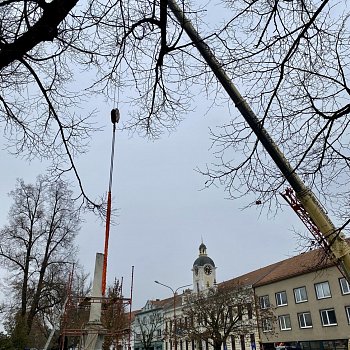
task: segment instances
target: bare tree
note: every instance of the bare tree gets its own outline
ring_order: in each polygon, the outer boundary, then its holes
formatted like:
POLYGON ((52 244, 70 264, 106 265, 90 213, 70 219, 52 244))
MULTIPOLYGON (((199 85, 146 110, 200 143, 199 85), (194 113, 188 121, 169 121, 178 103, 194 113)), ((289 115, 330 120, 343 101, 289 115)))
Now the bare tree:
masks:
POLYGON ((25 345, 34 324, 42 324, 45 328, 45 319, 55 306, 62 305, 65 298, 67 278, 76 260, 76 249, 74 245, 74 237, 79 232, 80 218, 79 211, 75 207, 71 192, 67 184, 62 181, 51 183, 46 177, 38 177, 35 185, 25 184, 22 180, 18 180, 17 188, 10 193, 14 201, 9 213, 9 224, 1 229, 2 240, 0 246, 0 255, 1 263, 8 271, 8 286, 11 303, 9 313, 13 317, 11 333, 17 345, 25 345))
MULTIPOLYGON (((226 25, 217 30, 215 40, 219 40, 222 45, 217 51, 228 73, 236 83, 244 87, 245 94, 261 118, 261 122, 281 147, 286 157, 309 186, 322 196, 330 210, 334 204, 339 209, 348 210, 348 192, 346 176, 349 163, 348 123, 349 103, 349 90, 347 86, 347 70, 350 62, 347 53, 349 46, 349 32, 348 11, 342 1, 332 5, 329 1, 225 1, 232 14, 226 25), (340 200, 341 205, 334 203, 340 200)), ((213 139, 216 149, 217 161, 216 166, 206 172, 210 180, 224 183, 232 198, 249 191, 255 193, 262 202, 272 197, 285 181, 271 164, 270 160, 246 124, 235 117, 233 120, 212 133, 213 139), (239 151, 245 158, 232 157, 232 151, 239 151)))
MULTIPOLYGON (((263 0, 249 1, 225 1, 225 22, 212 29, 206 29, 203 9, 182 3, 185 13, 200 27, 202 36, 236 84, 243 87, 242 91, 260 117, 261 122, 280 146, 294 168, 327 205, 346 225, 349 211, 347 178, 349 162, 348 121, 348 93, 346 73, 349 64, 348 51, 348 21, 347 10, 342 11, 343 1, 333 6, 327 1, 272 1, 263 0)), ((114 66, 103 64, 105 57, 97 57, 102 75, 96 87, 108 86, 121 80, 125 85, 131 85, 137 89, 137 96, 133 99, 136 107, 126 127, 157 137, 166 129, 173 129, 193 102, 192 85, 199 86, 207 96, 213 95, 215 104, 227 102, 227 98, 211 72, 193 47, 193 43, 183 34, 182 23, 177 22, 171 12, 164 13, 165 2, 144 1, 120 3, 114 27, 103 25, 107 34, 104 41, 107 53, 115 30, 118 44, 114 52, 108 51, 114 66)), ((253 202, 270 205, 273 197, 279 203, 278 193, 285 184, 285 180, 273 163, 246 123, 233 111, 231 120, 212 132, 215 161, 205 170, 200 171, 207 176, 207 185, 218 183, 224 186, 233 199, 251 192, 255 198, 253 202)))
MULTIPOLYGON (((85 195, 74 160, 76 154, 85 150, 88 134, 93 129, 86 119, 75 115, 72 109, 80 103, 75 94, 69 94, 67 82, 74 80, 77 66, 92 73, 94 77, 84 91, 91 94, 102 93, 114 101, 117 89, 132 89, 130 115, 123 127, 157 138, 166 130, 173 130, 193 106, 199 90, 216 104, 227 103, 227 97, 209 69, 183 31, 183 24, 178 22, 168 8, 166 0, 114 1, 93 0, 76 8, 73 0, 62 6, 62 0, 55 0, 49 3, 33 1, 5 1, 0 5, 1 31, 0 61, 1 103, 1 114, 7 124, 5 130, 15 152, 25 152, 29 156, 38 155, 55 159, 53 167, 56 175, 72 169, 78 177, 83 196, 88 204, 95 205, 85 195), (18 54, 7 55, 12 46, 18 48, 18 54), (62 7, 59 17, 51 14, 62 7), (24 93, 24 88, 29 87, 30 94, 24 93), (46 19, 53 17, 52 23, 46 19)), ((184 11, 197 27, 206 43, 212 47, 218 59, 252 105, 265 127, 280 146, 294 168, 334 214, 341 218, 340 225, 347 226, 349 214, 349 142, 348 137, 349 89, 347 83, 349 60, 349 10, 345 0, 341 0, 334 4, 327 0, 242 0, 232 1, 222 1, 222 21, 215 21, 215 27, 209 28, 204 5, 179 2, 184 11)), ((207 168, 199 170, 207 177, 206 185, 221 184, 233 198, 253 193, 254 201, 270 207, 274 198, 279 206, 278 193, 286 182, 248 126, 236 113, 232 112, 230 120, 212 131, 214 160, 207 168)))
POLYGON ((75 158, 78 154, 86 151, 91 132, 96 129, 89 120, 91 113, 87 112, 83 116, 78 116, 75 110, 79 101, 83 98, 83 94, 69 89, 68 85, 72 83, 73 67, 69 57, 67 41, 72 46, 79 29, 74 24, 74 15, 73 10, 78 0, 28 1, 16 0, 14 1, 1 1, 0 9, 0 116, 8 150, 13 154, 20 155, 29 159, 36 158, 49 160, 52 164, 51 169, 53 176, 60 177, 64 172, 73 171, 77 178, 83 203, 88 207, 103 213, 103 205, 91 200, 85 192, 75 162, 75 158))
POLYGON ((104 326, 108 331, 111 335, 105 337, 103 345, 103 349, 111 349, 112 344, 114 349, 117 349, 122 343, 128 335, 130 331, 128 321, 128 316, 127 312, 123 298, 122 291, 122 286, 118 280, 116 280, 113 285, 108 288, 107 293, 108 298, 103 306, 104 312, 102 316, 102 322, 104 326))
MULTIPOLYGON (((281 147, 287 158, 305 181, 327 204, 327 208, 344 220, 341 224, 347 224, 349 207, 348 198, 347 176, 349 163, 348 120, 348 92, 346 74, 349 65, 348 50, 348 13, 343 1, 333 6, 329 1, 270 1, 264 0, 248 1, 225 1, 225 23, 220 22, 215 29, 207 30, 201 19, 204 15, 202 9, 182 3, 185 13, 197 24, 206 43, 212 47, 219 61, 238 86, 242 86, 242 91, 260 117, 262 123, 281 147)), ((209 70, 193 48, 193 44, 182 32, 182 23, 178 23, 170 11, 166 17, 162 10, 163 2, 141 1, 136 4, 128 3, 128 8, 121 6, 121 13, 126 14, 116 19, 116 27, 120 45, 113 56, 115 65, 128 68, 123 72, 132 72, 131 84, 137 87, 136 106, 139 106, 128 126, 137 130, 143 130, 156 137, 165 129, 171 128, 179 122, 192 100, 190 86, 195 84, 214 96, 215 103, 227 103, 227 98, 209 70)), ((222 184, 233 199, 251 192, 255 202, 270 206, 272 197, 279 202, 278 195, 285 181, 247 124, 233 112, 231 120, 212 132, 216 160, 201 172, 207 176, 207 186, 214 183, 222 184)), ((106 71, 100 83, 107 84, 114 76, 106 71)))
MULTIPOLYGON (((37 347, 42 348, 60 349, 62 340, 60 329, 61 327, 61 331, 67 327, 67 319, 69 319, 71 326, 79 317, 78 312, 72 313, 68 311, 73 303, 72 298, 79 296, 80 298, 87 295, 90 291, 91 287, 91 282, 88 274, 84 272, 82 268, 78 265, 74 264, 74 267, 71 272, 65 286, 61 286, 64 291, 64 298, 47 313, 42 313, 39 315, 40 319, 39 319, 43 333, 45 345, 40 345, 37 343, 37 347)), ((72 342, 74 344, 79 344, 79 337, 75 337, 72 342)), ((76 328, 82 325, 80 323, 76 328)))
MULTIPOLYGON (((211 345, 216 350, 222 349, 222 345, 227 343, 231 336, 237 336, 255 333, 258 331, 258 318, 256 314, 254 295, 251 286, 234 285, 224 286, 213 288, 197 294, 188 294, 186 303, 183 308, 182 322, 178 326, 178 332, 180 336, 200 343, 205 342, 211 345)), ((272 318, 271 311, 263 310, 270 315, 259 316, 263 319, 272 318)))
POLYGON ((1 349, 6 350, 15 350, 15 349, 11 343, 10 337, 7 335, 3 333, 0 333, 0 345, 1 349))

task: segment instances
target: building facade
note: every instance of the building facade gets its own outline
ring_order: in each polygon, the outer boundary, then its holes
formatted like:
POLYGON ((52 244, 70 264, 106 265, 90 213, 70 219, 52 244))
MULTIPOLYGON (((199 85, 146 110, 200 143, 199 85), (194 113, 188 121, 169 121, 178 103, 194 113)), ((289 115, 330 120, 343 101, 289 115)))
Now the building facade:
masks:
POLYGON ((260 330, 260 338, 265 349, 273 349, 280 344, 285 344, 303 349, 338 350, 349 350, 350 328, 350 285, 337 268, 325 259, 320 260, 321 251, 315 250, 277 263, 268 274, 255 283, 254 287, 258 302, 258 308, 272 308, 275 316, 274 322, 266 320, 260 330))
POLYGON ((181 330, 181 324, 188 322, 183 312, 190 297, 201 295, 213 290, 241 288, 249 292, 239 305, 233 301, 234 317, 240 317, 239 321, 250 325, 249 331, 240 327, 234 328, 222 346, 222 350, 268 350, 279 349, 332 350, 350 350, 350 288, 349 284, 334 264, 327 259, 320 249, 301 254, 218 284, 216 282, 216 267, 214 261, 208 256, 206 246, 202 243, 199 247, 199 255, 192 265, 193 290, 187 290, 180 294, 174 293, 172 298, 148 302, 135 318, 134 325, 134 350, 147 350, 141 340, 141 325, 157 313, 162 321, 157 326, 150 350, 213 350, 213 346, 210 342, 186 336, 181 330))
POLYGON ((164 330, 164 310, 166 310, 171 299, 158 300, 148 300, 146 304, 142 309, 135 312, 132 324, 133 342, 133 346, 134 350, 163 350, 164 330))
MULTIPOLYGON (((188 302, 196 299, 198 295, 205 295, 209 294, 213 296, 217 292, 211 293, 211 292, 227 288, 238 295, 228 296, 234 305, 225 304, 226 310, 226 317, 231 319, 225 323, 235 324, 234 331, 231 332, 221 347, 224 350, 246 350, 251 349, 256 350, 260 350, 259 336, 255 309, 254 294, 250 280, 244 280, 235 279, 218 285, 216 281, 216 267, 213 259, 208 256, 205 244, 201 243, 199 247, 199 254, 192 265, 193 290, 187 290, 181 295, 175 295, 175 311, 172 307, 164 308, 165 335, 164 340, 164 350, 213 350, 213 341, 205 340, 204 334, 202 339, 197 335, 192 337, 185 334, 182 330, 190 327, 181 327, 196 316, 186 313, 186 306, 188 302)), ((203 334, 214 330, 203 324, 198 329, 198 333, 203 332, 203 334)), ((225 326, 224 322, 216 330, 221 328, 224 333, 225 326)))

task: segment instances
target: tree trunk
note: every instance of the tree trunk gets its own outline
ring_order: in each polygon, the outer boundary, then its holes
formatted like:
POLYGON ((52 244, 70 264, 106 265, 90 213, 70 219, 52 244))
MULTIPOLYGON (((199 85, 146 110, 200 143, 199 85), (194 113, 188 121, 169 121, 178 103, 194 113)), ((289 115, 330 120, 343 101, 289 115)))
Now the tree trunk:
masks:
POLYGON ((221 341, 219 342, 214 342, 213 346, 214 348, 214 350, 223 350, 221 349, 222 345, 223 342, 221 341))

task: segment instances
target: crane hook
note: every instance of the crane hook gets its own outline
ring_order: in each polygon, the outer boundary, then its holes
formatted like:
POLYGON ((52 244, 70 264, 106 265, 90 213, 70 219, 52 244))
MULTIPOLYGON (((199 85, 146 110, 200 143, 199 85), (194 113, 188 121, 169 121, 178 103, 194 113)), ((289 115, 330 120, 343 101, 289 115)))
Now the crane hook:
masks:
POLYGON ((120 113, 118 108, 116 108, 111 110, 111 122, 114 124, 119 122, 120 117, 120 113))

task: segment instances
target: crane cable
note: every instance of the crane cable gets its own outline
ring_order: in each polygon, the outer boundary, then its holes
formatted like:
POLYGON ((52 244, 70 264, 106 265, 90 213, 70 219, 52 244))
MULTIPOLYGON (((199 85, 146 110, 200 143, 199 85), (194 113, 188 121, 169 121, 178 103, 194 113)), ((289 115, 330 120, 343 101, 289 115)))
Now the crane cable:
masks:
POLYGON ((112 190, 113 174, 114 156, 115 134, 116 129, 116 125, 119 121, 120 117, 119 108, 118 110, 119 105, 120 81, 120 75, 121 68, 119 65, 119 74, 116 73, 113 96, 113 105, 118 107, 111 110, 111 121, 113 125, 112 148, 111 153, 111 157, 109 173, 109 179, 107 199, 106 225, 103 258, 102 281, 101 292, 102 290, 102 296, 105 296, 106 292, 107 271, 108 251, 109 234, 110 230, 111 222, 112 200, 112 190), (116 92, 117 94, 117 102, 116 99, 116 92))
POLYGON ((120 65, 116 68, 119 68, 119 75, 116 71, 116 81, 114 86, 113 99, 113 105, 118 107, 111 110, 111 121, 113 125, 112 145, 111 150, 110 168, 109 177, 109 182, 107 198, 107 202, 106 221, 105 230, 104 253, 103 265, 102 278, 102 287, 101 285, 102 296, 105 296, 106 288, 107 263, 108 261, 108 249, 110 229, 111 213, 111 195, 113 175, 114 157, 115 142, 116 124, 120 119, 119 105, 120 89, 120 77, 121 69, 120 65), (117 102, 116 99, 116 93, 117 95, 117 102))

